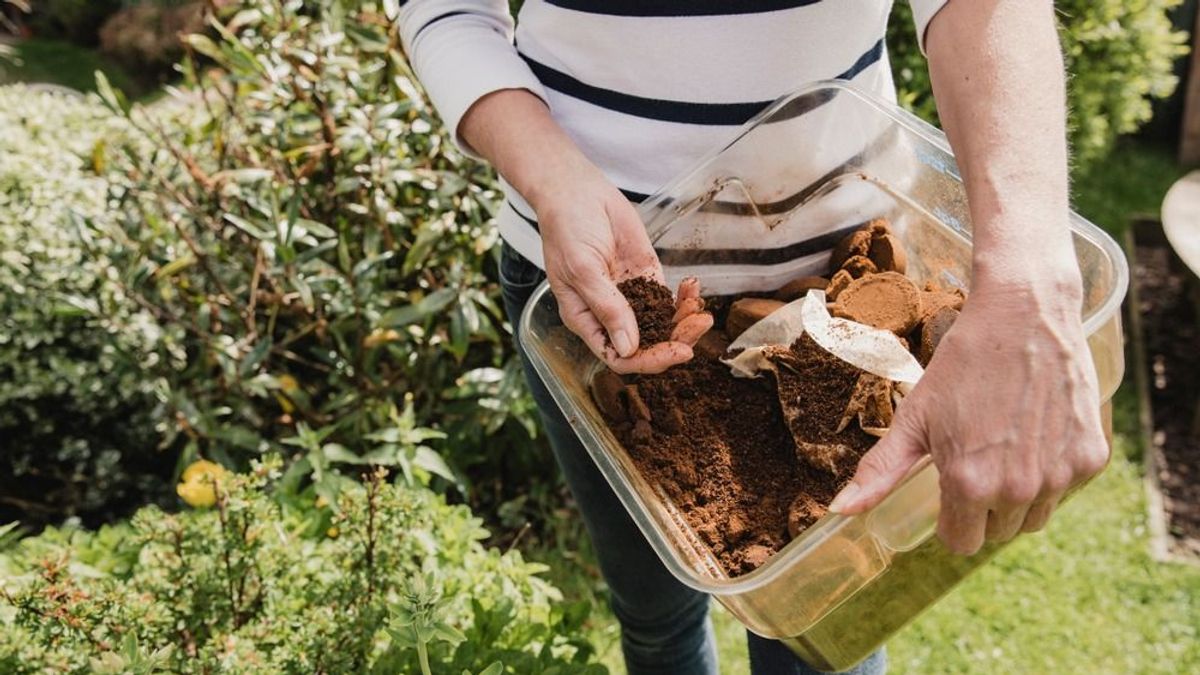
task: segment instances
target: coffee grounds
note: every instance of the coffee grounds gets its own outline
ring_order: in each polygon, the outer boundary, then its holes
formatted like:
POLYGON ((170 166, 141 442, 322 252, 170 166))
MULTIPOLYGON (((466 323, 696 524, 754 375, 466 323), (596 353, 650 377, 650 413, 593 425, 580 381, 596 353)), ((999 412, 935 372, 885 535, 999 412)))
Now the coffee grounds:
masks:
MULTIPOLYGON (((824 514, 828 504, 849 478, 861 452, 841 458, 839 478, 800 460, 771 378, 748 379, 732 378, 728 366, 705 354, 699 356, 662 374, 631 377, 640 397, 650 410, 651 423, 648 435, 629 418, 612 426, 648 483, 660 485, 731 577, 751 572, 824 514), (793 513, 796 502, 804 512, 793 513)), ((836 367, 825 358, 841 363, 812 343, 800 340, 796 360, 803 364, 816 357, 821 363, 801 366, 815 377, 835 377, 836 383, 811 385, 841 400, 825 403, 830 410, 841 405, 830 417, 834 426, 840 418, 857 376, 857 369, 836 367)), ((855 448, 867 448, 873 439, 857 430, 837 434, 818 424, 804 437, 818 440, 832 438, 852 441, 855 448)))
POLYGON ((853 474, 858 460, 878 439, 863 431, 858 424, 851 424, 841 431, 837 430, 862 370, 838 358, 821 347, 806 332, 786 351, 773 355, 778 396, 787 424, 796 443, 796 450, 800 460, 837 476, 848 477, 853 474))
POLYGON ((669 288, 650 278, 639 277, 620 282, 617 287, 632 307, 636 318, 640 337, 639 346, 646 347, 669 340, 674 326, 672 322, 675 310, 673 296, 669 288))

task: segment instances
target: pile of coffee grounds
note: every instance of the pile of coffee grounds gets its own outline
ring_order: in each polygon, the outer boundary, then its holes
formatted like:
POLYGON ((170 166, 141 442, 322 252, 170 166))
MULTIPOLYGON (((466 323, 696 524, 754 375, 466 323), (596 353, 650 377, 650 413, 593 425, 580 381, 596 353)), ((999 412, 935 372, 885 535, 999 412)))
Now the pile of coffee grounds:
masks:
POLYGON ((863 431, 858 424, 850 424, 839 432, 837 428, 846 410, 856 384, 863 371, 824 350, 806 333, 787 351, 773 355, 778 396, 788 429, 797 445, 796 451, 802 459, 839 477, 848 477, 853 474, 858 460, 878 439, 863 431))
POLYGON ((620 282, 617 287, 630 304, 635 314, 640 336, 639 345, 645 347, 669 340, 673 326, 672 321, 675 310, 673 296, 669 288, 651 278, 637 277, 620 282))
MULTIPOLYGON (((842 480, 800 461, 771 379, 733 379, 727 366, 711 356, 697 355, 694 359, 659 375, 625 376, 651 413, 648 434, 638 433, 636 415, 610 421, 617 436, 649 483, 660 485, 731 577, 749 573, 790 541, 796 529, 803 529, 825 514, 825 507, 851 475, 858 456, 844 458, 850 469, 842 480), (791 519, 802 525, 788 529, 791 507, 801 495, 820 506, 816 511, 801 499, 805 511, 791 519)), ((836 386, 845 392, 842 409, 850 394, 845 382, 836 386)))

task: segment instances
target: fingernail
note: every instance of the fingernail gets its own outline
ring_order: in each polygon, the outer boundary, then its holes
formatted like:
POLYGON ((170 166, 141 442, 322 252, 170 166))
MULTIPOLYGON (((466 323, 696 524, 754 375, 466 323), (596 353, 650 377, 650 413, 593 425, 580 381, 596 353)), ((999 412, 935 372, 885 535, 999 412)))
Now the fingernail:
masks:
POLYGON ((621 357, 627 357, 631 356, 635 348, 634 344, 628 334, 625 330, 617 330, 612 336, 613 346, 621 357))
POLYGON ((843 489, 835 498, 829 506, 830 512, 839 513, 853 502, 855 497, 861 492, 861 487, 856 483, 852 482, 843 489))

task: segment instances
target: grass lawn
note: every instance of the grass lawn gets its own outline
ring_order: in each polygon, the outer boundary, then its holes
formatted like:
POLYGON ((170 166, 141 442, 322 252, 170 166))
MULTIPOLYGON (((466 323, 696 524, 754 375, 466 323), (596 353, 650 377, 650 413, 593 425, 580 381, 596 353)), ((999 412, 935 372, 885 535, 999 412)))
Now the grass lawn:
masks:
POLYGON ((95 87, 94 71, 102 70, 113 85, 134 96, 141 94, 141 88, 118 66, 100 56, 94 51, 63 41, 40 39, 28 39, 11 44, 20 62, 14 64, 6 61, 0 64, 0 84, 9 84, 18 82, 33 83, 52 83, 83 91, 93 91, 95 87))
MULTIPOLYGON (((1200 567, 1159 564, 1150 559, 1134 393, 1128 384, 1117 395, 1115 415, 1115 447, 1111 467, 1062 509, 1045 532, 1022 538, 889 642, 893 673, 1200 673, 1200 567)), ((1134 213, 1156 213, 1168 186, 1182 173, 1167 151, 1128 144, 1118 148, 1107 162, 1075 180, 1076 209, 1109 231, 1118 234, 1134 213)), ((580 551, 550 550, 541 557, 553 566, 552 578, 572 596, 596 600, 591 633, 605 663, 616 673, 623 672, 615 620, 603 605, 601 584, 588 562, 589 554, 585 543, 580 551)), ((713 612, 722 658, 722 673, 748 673, 743 628, 718 606, 713 612)))

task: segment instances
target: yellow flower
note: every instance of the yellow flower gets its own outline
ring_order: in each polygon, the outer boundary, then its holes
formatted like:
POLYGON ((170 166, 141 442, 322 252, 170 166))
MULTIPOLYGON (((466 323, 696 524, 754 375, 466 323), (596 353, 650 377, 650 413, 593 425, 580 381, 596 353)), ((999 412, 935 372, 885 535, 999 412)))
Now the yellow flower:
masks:
POLYGON ((400 333, 394 329, 388 329, 376 328, 367 336, 363 339, 363 347, 370 348, 383 344, 399 340, 402 337, 400 333))
POLYGON ((328 528, 327 532, 327 536, 331 538, 336 538, 340 535, 340 530, 335 526, 328 528))
POLYGON ((198 460, 187 467, 181 477, 181 481, 176 488, 177 494, 189 505, 195 507, 209 507, 215 504, 216 500, 215 482, 225 476, 227 472, 222 466, 206 460, 198 460))
POLYGON ((299 388, 299 385, 296 379, 292 376, 288 374, 284 374, 277 378, 281 389, 285 392, 290 392, 299 388))
POLYGON ((329 505, 328 499, 324 496, 318 496, 315 503, 318 508, 323 508, 329 505))

